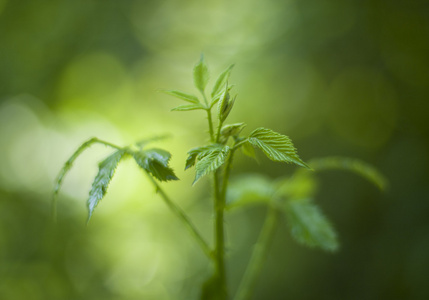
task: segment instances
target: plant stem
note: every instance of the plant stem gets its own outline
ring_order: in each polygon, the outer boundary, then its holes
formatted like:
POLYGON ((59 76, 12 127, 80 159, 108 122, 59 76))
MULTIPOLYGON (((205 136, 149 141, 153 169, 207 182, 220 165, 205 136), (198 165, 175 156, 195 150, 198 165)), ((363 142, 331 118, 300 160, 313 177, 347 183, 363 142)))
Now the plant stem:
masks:
POLYGON ((201 92, 202 95, 205 103, 207 114, 208 121, 209 125, 209 131, 211 142, 214 143, 215 141, 214 131, 213 126, 213 122, 212 118, 211 107, 209 107, 207 98, 204 92, 201 92))
POLYGON ((183 210, 172 201, 151 175, 146 173, 160 195, 161 197, 174 214, 179 218, 188 229, 191 234, 208 258, 213 258, 213 254, 210 248, 207 243, 198 231, 195 226, 188 217, 183 210))
POLYGON ((270 205, 268 209, 266 218, 262 229, 257 242, 255 245, 248 265, 235 297, 234 300, 248 300, 253 293, 258 275, 259 275, 262 269, 264 261, 267 256, 267 252, 273 238, 278 221, 278 212, 276 208, 270 205))
POLYGON ((218 170, 214 174, 214 193, 215 199, 214 203, 215 217, 215 262, 215 273, 218 281, 218 288, 220 299, 227 299, 226 271, 225 266, 225 258, 224 254, 225 250, 224 222, 224 210, 225 204, 222 198, 220 190, 218 175, 218 170))

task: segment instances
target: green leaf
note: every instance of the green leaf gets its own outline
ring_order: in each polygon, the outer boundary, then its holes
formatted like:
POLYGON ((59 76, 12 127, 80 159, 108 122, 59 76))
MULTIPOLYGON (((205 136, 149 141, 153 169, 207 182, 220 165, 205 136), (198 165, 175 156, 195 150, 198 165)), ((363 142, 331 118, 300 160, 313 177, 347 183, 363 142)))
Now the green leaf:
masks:
POLYGON ((174 172, 168 165, 171 155, 170 153, 164 150, 160 149, 150 149, 132 153, 133 156, 138 165, 154 177, 160 181, 178 180, 174 172))
POLYGON ((240 147, 243 153, 244 154, 249 157, 253 158, 253 159, 257 160, 254 148, 249 142, 244 142, 240 147))
POLYGON ((312 247, 319 247, 325 250, 334 251, 338 249, 339 245, 337 238, 337 234, 327 218, 321 213, 320 209, 308 199, 291 200, 286 202, 285 209, 286 214, 291 231, 292 236, 300 243, 312 247))
POLYGON ((328 158, 314 159, 308 164, 316 171, 319 171, 333 169, 345 170, 353 172, 365 178, 377 186, 381 190, 385 190, 388 186, 388 181, 377 169, 370 165, 360 160, 356 159, 341 157, 326 157, 328 158))
POLYGON ((117 166, 122 157, 124 156, 125 152, 121 150, 119 150, 108 157, 99 164, 99 170, 93 182, 92 187, 89 193, 89 198, 87 203, 89 210, 88 222, 92 215, 95 208, 98 204, 100 200, 104 197, 107 191, 107 188, 113 176, 117 166))
POLYGON ((264 176, 257 174, 248 174, 235 179, 230 183, 227 192, 226 199, 226 203, 227 209, 258 203, 268 203, 273 200, 276 191, 270 179, 264 176))
POLYGON ((91 139, 83 143, 73 154, 67 161, 64 165, 59 174, 57 178, 55 187, 54 188, 54 197, 57 195, 60 189, 62 184, 65 177, 65 176, 71 168, 74 162, 81 153, 93 144, 98 142, 98 138, 91 138, 91 139))
POLYGON ((222 146, 217 144, 211 144, 213 145, 204 146, 193 148, 192 149, 188 151, 188 157, 186 161, 186 163, 185 170, 186 170, 191 167, 194 166, 197 158, 201 159, 211 151, 222 146))
POLYGON ((199 99, 196 96, 179 91, 175 90, 163 90, 161 91, 167 94, 192 103, 200 103, 199 99))
POLYGON ((249 143, 260 148, 265 154, 268 158, 274 161, 290 163, 294 163, 305 168, 309 168, 306 163, 301 160, 298 155, 294 147, 292 142, 289 137, 280 134, 269 129, 263 128, 258 128, 251 133, 248 139, 249 143))
POLYGON ((194 83, 195 87, 201 91, 201 93, 204 93, 204 91, 209 79, 209 74, 207 65, 205 64, 203 55, 202 55, 200 60, 195 66, 193 71, 194 83))
POLYGON ((225 162, 230 150, 230 146, 220 146, 204 152, 201 152, 198 156, 199 161, 195 164, 196 172, 196 176, 193 183, 194 184, 203 176, 218 169, 221 165, 225 162))
POLYGON ((229 78, 231 71, 234 66, 234 64, 232 64, 225 70, 220 74, 214 85, 211 95, 212 99, 214 97, 222 91, 223 85, 224 87, 229 78))
POLYGON ((188 111, 202 109, 204 110, 205 108, 200 104, 192 104, 190 105, 181 105, 172 109, 171 111, 188 111))
MULTIPOLYGON (((218 102, 223 95, 224 94, 224 90, 221 89, 220 92, 213 97, 210 104, 210 108, 212 108, 217 102, 218 104, 218 102)), ((228 92, 232 91, 230 90, 235 86, 233 85, 228 85, 228 92)))
POLYGON ((222 127, 220 132, 221 136, 221 143, 226 143, 227 139, 231 136, 238 136, 245 127, 247 125, 244 123, 236 123, 234 124, 226 125, 222 127))

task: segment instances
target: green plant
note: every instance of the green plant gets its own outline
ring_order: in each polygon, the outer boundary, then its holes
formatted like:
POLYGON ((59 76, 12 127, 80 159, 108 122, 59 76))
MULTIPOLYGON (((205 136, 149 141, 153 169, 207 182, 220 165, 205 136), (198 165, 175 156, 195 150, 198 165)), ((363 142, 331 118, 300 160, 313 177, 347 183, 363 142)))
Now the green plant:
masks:
MULTIPOLYGON (((174 214, 182 221, 208 258, 213 262, 214 268, 213 275, 203 283, 200 299, 231 299, 226 279, 225 239, 224 216, 226 210, 234 209, 255 203, 265 203, 268 207, 267 216, 259 238, 254 248, 251 259, 234 299, 239 300, 250 299, 257 276, 260 271, 279 218, 282 214, 287 218, 293 238, 298 242, 311 247, 318 247, 332 252, 338 248, 338 240, 334 229, 313 200, 316 192, 315 172, 327 169, 342 169, 352 171, 365 177, 382 189, 386 186, 386 180, 372 167, 358 160, 336 157, 312 160, 308 164, 301 160, 289 137, 262 127, 256 129, 247 135, 242 134, 246 123, 224 124, 235 103, 236 96, 231 97, 232 86, 228 82, 233 65, 227 68, 216 80, 209 97, 206 96, 206 89, 209 79, 208 69, 203 58, 195 65, 193 72, 195 86, 201 97, 175 90, 168 90, 163 92, 190 103, 174 107, 172 111, 182 111, 201 110, 207 114, 210 143, 189 150, 184 170, 195 167, 194 185, 204 176, 211 174, 212 178, 214 213, 214 248, 210 245, 200 233, 183 210, 173 202, 158 183, 178 179, 169 165, 171 154, 163 149, 146 147, 155 139, 142 141, 130 146, 122 147, 94 138, 82 144, 65 164, 58 177, 54 191, 55 197, 58 193, 65 176, 78 156, 91 145, 97 143, 113 148, 114 152, 99 164, 99 170, 92 185, 87 203, 89 211, 88 222, 96 207, 107 192, 107 188, 120 161, 126 158, 133 158, 137 164, 147 175, 161 197, 174 214), (300 167, 293 176, 272 181, 259 174, 241 176, 234 180, 229 180, 234 156, 239 151, 255 159, 255 148, 260 150, 271 160, 277 162, 291 163, 300 167)), ((54 200, 54 214, 56 211, 56 200, 54 200)))

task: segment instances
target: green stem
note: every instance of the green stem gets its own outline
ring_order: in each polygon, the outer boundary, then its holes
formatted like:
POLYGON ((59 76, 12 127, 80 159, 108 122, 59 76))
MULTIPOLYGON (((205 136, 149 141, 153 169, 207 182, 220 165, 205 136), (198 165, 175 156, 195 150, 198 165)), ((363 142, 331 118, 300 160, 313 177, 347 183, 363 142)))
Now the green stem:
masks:
POLYGON ((214 143, 215 141, 214 131, 213 126, 213 122, 212 118, 211 107, 209 107, 207 98, 204 92, 202 91, 201 93, 203 97, 205 104, 206 109, 205 110, 207 111, 207 115, 209 126, 209 131, 211 142, 214 143))
POLYGON ((160 195, 161 197, 174 214, 179 218, 188 229, 191 234, 208 258, 213 258, 213 254, 210 248, 207 243, 198 231, 195 226, 181 208, 174 203, 168 196, 151 175, 146 173, 160 195))
POLYGON ((209 109, 207 109, 207 114, 209 126, 209 131, 211 142, 213 143, 215 142, 215 138, 214 133, 213 124, 211 110, 209 109))
POLYGON ((215 268, 219 286, 220 291, 219 296, 220 294, 221 299, 228 299, 228 290, 226 280, 225 253, 225 240, 224 217, 225 206, 226 198, 226 194, 232 162, 234 152, 232 150, 227 161, 223 176, 222 187, 220 187, 217 170, 214 174, 215 207, 216 218, 215 221, 215 268))
POLYGON ((218 176, 218 170, 214 174, 214 191, 215 201, 214 205, 215 215, 215 262, 215 272, 217 279, 218 284, 218 288, 219 300, 223 299, 227 299, 226 270, 225 265, 225 255, 224 257, 225 249, 224 222, 224 210, 225 204, 221 196, 219 183, 218 176))
POLYGON ((274 236, 275 230, 277 226, 278 220, 278 213, 276 208, 272 206, 269 206, 264 224, 258 239, 257 243, 255 245, 248 265, 235 297, 234 300, 248 300, 253 293, 258 275, 259 275, 262 269, 264 261, 267 256, 268 249, 274 236))

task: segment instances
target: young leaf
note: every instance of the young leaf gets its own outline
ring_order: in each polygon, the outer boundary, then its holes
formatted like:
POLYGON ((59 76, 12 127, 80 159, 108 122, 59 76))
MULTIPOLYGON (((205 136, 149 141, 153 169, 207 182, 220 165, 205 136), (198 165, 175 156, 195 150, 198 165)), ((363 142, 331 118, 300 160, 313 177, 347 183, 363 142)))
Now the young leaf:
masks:
POLYGON ((243 153, 244 154, 249 157, 253 158, 253 159, 257 160, 256 155, 254 148, 251 143, 245 142, 240 147, 243 153))
POLYGON ((195 66, 193 71, 194 81, 195 87, 203 93, 208 82, 209 78, 209 74, 207 65, 205 64, 203 55, 202 55, 200 60, 195 66))
POLYGON ((164 150, 160 149, 150 149, 132 153, 133 156, 138 165, 154 177, 160 181, 178 180, 174 172, 168 165, 171 155, 170 153, 164 150))
POLYGON ((245 123, 236 123, 234 124, 226 125, 222 127, 220 132, 221 136, 221 143, 225 143, 230 136, 235 136, 239 135, 246 125, 245 123))
POLYGON ((221 147, 221 146, 217 144, 212 144, 214 145, 211 145, 199 147, 194 148, 189 151, 188 152, 188 157, 186 161, 186 163, 185 170, 186 170, 191 167, 194 166, 197 158, 202 159, 206 154, 210 153, 210 151, 215 149, 221 147))
POLYGON ((193 104, 189 105, 181 105, 172 109, 171 111, 188 111, 202 109, 206 109, 200 104, 193 104))
POLYGON ((248 139, 249 143, 260 148, 270 160, 281 162, 294 163, 305 168, 309 168, 306 163, 301 160, 298 155, 294 147, 292 142, 289 137, 280 134, 269 129, 263 128, 258 128, 251 133, 248 139))
POLYGON ((319 247, 325 250, 334 251, 338 249, 339 245, 336 232, 326 217, 321 212, 317 206, 311 203, 310 199, 300 199, 287 201, 285 207, 285 211, 291 231, 292 236, 300 243, 312 247, 319 247))
POLYGON ((193 183, 194 184, 203 176, 218 169, 221 165, 225 162, 230 150, 229 146, 225 146, 221 147, 217 147, 211 150, 204 152, 200 153, 198 157, 200 160, 195 164, 196 172, 196 176, 193 183))
POLYGON ((220 74, 214 85, 211 95, 212 98, 216 96, 217 94, 221 92, 223 86, 225 85, 229 78, 231 71, 234 66, 234 64, 232 64, 225 70, 220 74))
MULTIPOLYGON (((210 108, 212 108, 217 102, 218 104, 218 102, 223 95, 224 94, 224 90, 221 89, 220 92, 215 95, 212 99, 210 104, 210 108)), ((231 90, 234 86, 235 85, 229 85, 228 88, 228 92, 232 91, 231 90)))
POLYGON ((333 169, 347 170, 355 173, 365 178, 377 186, 380 190, 384 190, 388 187, 388 182, 386 178, 376 169, 370 165, 364 162, 357 159, 348 158, 340 157, 329 157, 325 158, 317 159, 312 160, 309 164, 315 171, 319 171, 333 169))
POLYGON ((113 176, 117 166, 122 157, 124 156, 125 152, 120 150, 112 154, 99 164, 99 169, 98 173, 95 178, 91 189, 89 193, 89 198, 87 203, 89 210, 88 222, 92 215, 95 208, 98 204, 100 200, 104 197, 107 191, 107 188, 113 176))
POLYGON ((273 200, 276 191, 273 184, 267 177, 256 174, 249 174, 236 179, 231 182, 227 191, 226 200, 227 209, 229 209, 237 207, 255 203, 268 203, 273 200))
POLYGON ((71 168, 74 162, 81 153, 94 143, 98 142, 98 138, 91 138, 91 139, 83 143, 73 154, 67 161, 64 165, 59 174, 57 178, 56 183, 54 190, 54 197, 57 195, 60 189, 65 176, 71 168))
POLYGON ((161 91, 167 94, 178 98, 184 100, 188 102, 195 103, 195 104, 200 102, 198 98, 196 96, 179 91, 175 90, 163 90, 161 91))

